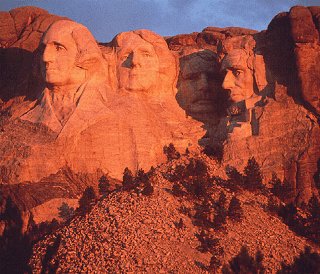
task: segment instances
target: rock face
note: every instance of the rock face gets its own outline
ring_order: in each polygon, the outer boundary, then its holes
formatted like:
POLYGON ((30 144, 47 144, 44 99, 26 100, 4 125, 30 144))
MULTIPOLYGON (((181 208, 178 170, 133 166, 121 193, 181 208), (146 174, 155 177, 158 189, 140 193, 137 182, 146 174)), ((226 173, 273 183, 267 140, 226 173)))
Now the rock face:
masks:
MULTIPOLYGON (((3 185, 37 184, 66 168, 77 174, 86 174, 90 177, 105 174, 117 179, 121 179, 124 168, 128 167, 135 172, 141 168, 146 170, 165 161, 163 146, 172 142, 181 153, 187 148, 191 150, 210 150, 222 161, 215 164, 223 171, 227 165, 232 165, 241 170, 249 157, 254 156, 260 164, 267 180, 274 171, 282 178, 290 181, 295 191, 292 200, 302 203, 318 192, 313 180, 320 154, 319 121, 319 7, 293 7, 290 12, 277 15, 265 31, 259 33, 248 29, 207 27, 202 32, 179 35, 165 39, 149 30, 137 30, 118 34, 111 42, 98 44, 88 29, 77 23, 52 15, 38 8, 26 7, 0 13, 0 64, 2 73, 0 83, 1 114, 0 121, 0 180, 3 185)), ((23 210, 28 210, 48 201, 41 199, 35 203, 30 203, 23 210)), ((62 197, 60 192, 47 199, 75 198, 74 194, 62 197)), ((46 186, 48 192, 53 193, 51 186, 46 186)), ((24 204, 25 197, 16 203, 24 204)))
POLYGON ((296 6, 298 7, 293 7, 288 15, 291 26, 291 33, 294 44, 294 52, 300 85, 301 85, 301 98, 311 110, 315 112, 319 115, 320 113, 319 96, 320 84, 319 80, 320 68, 319 69, 320 55, 319 37, 320 29, 319 21, 320 15, 320 11, 319 7, 311 7, 309 8, 296 6))

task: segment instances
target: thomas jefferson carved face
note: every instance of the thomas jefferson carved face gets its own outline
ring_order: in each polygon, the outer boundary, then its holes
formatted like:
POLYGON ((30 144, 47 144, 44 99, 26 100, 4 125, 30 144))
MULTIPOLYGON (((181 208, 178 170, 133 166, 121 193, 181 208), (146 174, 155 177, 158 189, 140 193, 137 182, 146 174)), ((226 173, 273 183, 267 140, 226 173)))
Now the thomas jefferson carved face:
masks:
POLYGON ((41 61, 41 72, 45 82, 51 85, 56 86, 60 86, 64 85, 73 84, 77 80, 74 74, 75 64, 76 57, 78 52, 76 43, 70 33, 64 30, 60 30, 55 28, 56 27, 51 27, 48 31, 43 38, 42 43, 42 47, 43 53, 41 61))
POLYGON ((253 71, 248 68, 248 57, 247 53, 243 50, 235 50, 231 51, 228 55, 226 55, 222 62, 222 70, 225 74, 224 80, 222 86, 225 89, 230 91, 230 97, 233 102, 239 102, 246 99, 250 98, 254 93, 254 82, 253 71))
POLYGON ((154 48, 153 45, 144 40, 140 36, 133 33, 128 33, 123 39, 121 47, 117 53, 117 68, 120 88, 130 91, 137 92, 147 92, 155 86, 159 80, 159 60, 154 48))

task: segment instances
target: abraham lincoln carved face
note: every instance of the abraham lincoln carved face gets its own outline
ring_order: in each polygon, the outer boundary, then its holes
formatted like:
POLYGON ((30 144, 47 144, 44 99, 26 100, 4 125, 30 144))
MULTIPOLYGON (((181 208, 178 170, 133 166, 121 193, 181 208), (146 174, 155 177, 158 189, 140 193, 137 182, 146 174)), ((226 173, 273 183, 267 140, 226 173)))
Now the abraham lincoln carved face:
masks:
POLYGON ((240 49, 238 50, 234 50, 229 53, 223 60, 221 69, 225 74, 224 80, 222 86, 222 87, 230 92, 230 99, 234 102, 239 102, 247 99, 251 97, 254 93, 254 83, 253 72, 248 66, 248 56, 244 50, 240 49))

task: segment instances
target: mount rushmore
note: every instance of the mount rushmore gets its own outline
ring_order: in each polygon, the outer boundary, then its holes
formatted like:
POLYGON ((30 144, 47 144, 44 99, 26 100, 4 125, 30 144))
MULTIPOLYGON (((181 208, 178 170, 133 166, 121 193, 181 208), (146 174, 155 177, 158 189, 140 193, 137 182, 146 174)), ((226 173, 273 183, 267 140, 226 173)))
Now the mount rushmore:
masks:
POLYGON ((224 176, 226 166, 234 166, 241 171, 249 158, 254 157, 260 165, 266 182, 276 173, 279 178, 290 182, 294 190, 292 200, 298 203, 307 202, 312 195, 319 195, 316 175, 319 171, 320 145, 319 123, 320 107, 319 93, 320 87, 320 48, 319 44, 320 22, 320 7, 305 7, 295 6, 288 12, 281 13, 274 17, 266 30, 261 32, 235 27, 225 28, 207 27, 203 31, 169 37, 163 37, 149 30, 135 30, 117 34, 111 42, 97 42, 89 30, 85 26, 34 7, 23 7, 0 13, 0 63, 1 67, 0 84, 0 173, 1 187, 3 192, 14 196, 26 211, 58 198, 71 199, 75 197, 74 192, 53 192, 51 182, 57 182, 56 175, 67 169, 74 174, 85 176, 88 181, 104 173, 115 179, 121 179, 125 166, 136 172, 140 168, 145 170, 164 162, 163 147, 171 143, 182 153, 187 149, 198 153, 209 150, 219 175, 224 176), (32 197, 30 190, 21 195, 21 189, 30 189, 33 185, 44 189, 49 193, 47 197, 32 197))

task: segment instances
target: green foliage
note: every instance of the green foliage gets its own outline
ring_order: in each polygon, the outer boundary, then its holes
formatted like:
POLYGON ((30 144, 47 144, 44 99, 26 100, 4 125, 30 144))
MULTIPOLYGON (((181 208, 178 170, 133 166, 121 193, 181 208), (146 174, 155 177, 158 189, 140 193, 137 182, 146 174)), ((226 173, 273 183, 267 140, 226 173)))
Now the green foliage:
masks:
POLYGON ((177 165, 173 171, 167 176, 168 180, 175 183, 172 190, 175 196, 182 196, 185 194, 190 194, 196 198, 204 198, 210 195, 210 189, 212 184, 208 172, 208 168, 206 164, 203 160, 199 159, 191 158, 187 165, 177 165))
POLYGON ((87 187, 83 193, 83 194, 79 201, 79 206, 77 210, 81 215, 83 215, 90 212, 96 200, 96 195, 94 190, 92 186, 88 186, 90 187, 87 187))
POLYGON ((294 190, 291 183, 285 180, 282 183, 281 180, 277 177, 278 176, 274 173, 273 172, 271 181, 268 183, 272 185, 271 192, 282 201, 285 202, 289 201, 294 195, 294 190))
POLYGON ((75 212, 74 208, 69 206, 67 203, 63 202, 61 206, 58 208, 59 212, 58 214, 60 218, 64 220, 64 221, 68 221, 69 220, 74 216, 75 212))
POLYGON ((308 204, 308 211, 309 211, 311 216, 310 216, 314 221, 319 220, 320 220, 320 204, 318 199, 314 194, 309 201, 308 204))
POLYGON ((236 191, 240 189, 240 188, 244 186, 244 176, 234 167, 228 165, 226 168, 226 174, 228 177, 228 181, 227 179, 226 186, 232 191, 236 191))
POLYGON ((219 195, 218 202, 217 200, 216 206, 219 208, 226 208, 227 199, 225 194, 222 190, 219 195))
POLYGON ((268 200, 267 209, 272 213, 278 213, 280 206, 281 205, 279 199, 272 195, 271 194, 268 198, 268 200))
POLYGON ((177 197, 181 197, 184 196, 185 192, 183 191, 181 186, 179 185, 181 184, 175 183, 174 182, 172 189, 172 194, 177 197))
POLYGON ((149 172, 145 173, 143 169, 139 169, 135 178, 130 170, 131 169, 125 168, 123 178, 123 190, 128 191, 134 190, 134 191, 138 193, 142 193, 144 195, 148 196, 152 195, 154 191, 154 187, 152 185, 150 181, 150 178, 155 171, 155 169, 151 168, 149 172))
POLYGON ((138 171, 136 176, 134 180, 135 180, 135 185, 146 184, 148 182, 149 178, 148 179, 148 174, 144 172, 144 170, 140 168, 138 171))
POLYGON ((110 194, 110 183, 108 178, 106 177, 108 176, 103 175, 99 180, 98 186, 99 190, 99 194, 103 196, 106 196, 109 192, 110 194))
POLYGON ((227 215, 226 209, 223 207, 216 209, 216 213, 214 217, 213 224, 212 224, 215 229, 218 230, 223 230, 225 227, 227 215))
POLYGON ((245 246, 243 246, 240 251, 239 254, 230 260, 228 265, 224 265, 223 270, 222 268, 222 273, 227 274, 237 273, 238 274, 246 274, 250 273, 255 274, 261 274, 265 272, 265 269, 263 265, 263 255, 261 251, 257 251, 255 258, 249 255, 248 248, 245 246))
POLYGON ((127 166, 124 170, 123 176, 123 180, 122 185, 123 183, 123 189, 128 191, 129 190, 130 190, 134 188, 134 179, 133 175, 131 171, 127 166))
POLYGON ((313 177, 315 185, 319 191, 320 193, 320 157, 317 162, 317 170, 313 177))
POLYGON ((154 188, 149 180, 144 184, 144 187, 142 191, 142 194, 147 196, 151 196, 153 194, 154 190, 154 188))
POLYGON ((230 202, 228 209, 228 215, 230 219, 234 221, 238 221, 239 223, 243 217, 243 210, 241 206, 241 203, 237 197, 233 196, 230 202))
POLYGON ((176 151, 176 149, 173 144, 174 143, 171 143, 167 146, 166 144, 163 148, 163 152, 166 156, 168 161, 174 160, 175 159, 179 159, 180 157, 180 153, 176 151))
POLYGON ((204 252, 209 252, 218 256, 221 256, 224 252, 223 248, 220 245, 219 239, 217 238, 215 238, 204 230, 202 230, 200 234, 196 234, 196 236, 201 244, 197 249, 201 252, 206 253, 204 252))
POLYGON ((259 164, 257 162, 254 157, 251 157, 248 161, 246 166, 244 170, 245 180, 245 188, 251 191, 261 190, 264 186, 263 187, 262 180, 263 178, 261 173, 259 164))
POLYGON ((309 216, 306 221, 305 228, 306 236, 313 241, 317 243, 320 243, 320 204, 318 198, 314 195, 309 201, 308 206, 309 216))
POLYGON ((305 247, 305 251, 300 253, 299 257, 296 257, 291 265, 286 264, 282 262, 282 268, 276 273, 281 274, 307 274, 320 273, 320 256, 318 253, 312 252, 310 247, 305 247))
POLYGON ((221 266, 222 265, 221 261, 220 256, 216 254, 212 254, 210 261, 208 270, 214 273, 216 273, 221 266))

